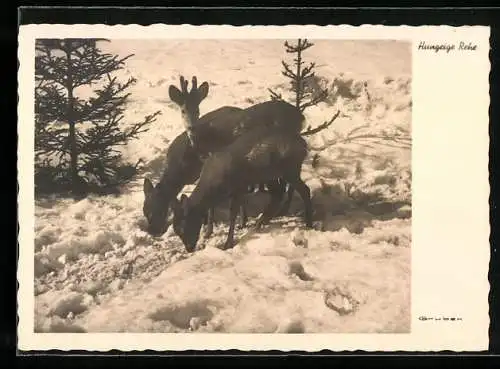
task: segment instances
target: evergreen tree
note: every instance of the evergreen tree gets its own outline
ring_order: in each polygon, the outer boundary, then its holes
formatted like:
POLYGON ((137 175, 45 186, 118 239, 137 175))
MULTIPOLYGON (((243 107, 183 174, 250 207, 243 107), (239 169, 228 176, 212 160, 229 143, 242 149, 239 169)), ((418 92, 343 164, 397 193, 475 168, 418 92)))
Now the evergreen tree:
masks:
MULTIPOLYGON (((318 93, 312 89, 308 83, 308 81, 313 80, 315 76, 314 68, 316 63, 312 62, 307 66, 303 66, 305 64, 302 53, 314 45, 306 39, 298 39, 296 44, 291 44, 286 40, 284 44, 286 52, 296 54, 294 61, 295 70, 286 62, 282 60, 282 65, 284 69, 281 74, 290 79, 291 91, 295 94, 294 99, 295 106, 302 112, 309 106, 313 106, 326 99, 328 95, 328 89, 323 89, 318 93)), ((272 98, 281 98, 281 96, 270 90, 272 98)))
MULTIPOLYGON (((316 89, 312 87, 310 82, 316 78, 314 70, 315 66, 314 62, 309 63, 306 67, 303 56, 303 52, 315 45, 306 39, 298 39, 296 44, 291 44, 286 40, 284 44, 286 53, 295 54, 295 58, 293 60, 294 68, 289 65, 286 61, 282 60, 283 69, 282 74, 286 77, 290 79, 290 88, 294 95, 293 102, 298 109, 302 112, 308 107, 316 105, 321 102, 326 100, 329 93, 328 89, 316 89)), ((311 135, 320 131, 328 127, 340 115, 340 110, 328 121, 324 122, 313 130, 309 126, 303 134, 306 135, 311 135)), ((271 94, 271 99, 275 100, 278 99, 283 100, 283 96, 270 89, 268 89, 271 94)))
POLYGON ((36 43, 35 72, 35 185, 54 192, 63 188, 69 189, 76 194, 84 194, 89 191, 115 187, 130 180, 136 172, 136 166, 123 162, 117 147, 126 143, 148 129, 148 125, 154 121, 159 111, 145 117, 142 121, 128 125, 125 129, 123 124, 124 110, 131 94, 125 91, 137 81, 132 77, 122 84, 113 73, 123 68, 125 62, 131 55, 122 58, 101 51, 96 44, 108 40, 100 39, 38 39, 36 43), (78 96, 77 90, 84 86, 93 87, 93 96, 84 98, 78 96))

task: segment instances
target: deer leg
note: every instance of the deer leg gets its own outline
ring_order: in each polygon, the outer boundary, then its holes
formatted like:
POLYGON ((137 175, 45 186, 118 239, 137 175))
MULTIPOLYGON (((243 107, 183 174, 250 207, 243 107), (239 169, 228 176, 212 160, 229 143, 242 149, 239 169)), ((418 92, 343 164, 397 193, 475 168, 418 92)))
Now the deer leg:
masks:
POLYGON ((246 207, 244 203, 243 202, 240 206, 240 215, 239 213, 240 219, 240 229, 243 229, 246 225, 248 219, 246 211, 246 207))
POLYGON ((228 234, 226 242, 224 246, 225 250, 233 247, 234 245, 234 232, 235 228, 236 218, 238 214, 238 211, 241 205, 241 200, 240 196, 236 195, 231 198, 230 203, 230 222, 228 234))
POLYGON ((277 215, 279 216, 283 216, 288 214, 288 213, 293 195, 294 190, 295 191, 292 185, 290 183, 288 189, 287 193, 287 197, 284 203, 280 209, 277 215))
MULTIPOLYGON (((248 219, 246 209, 246 199, 245 195, 244 195, 240 197, 239 212, 239 228, 242 229, 245 227, 248 219)), ((249 186, 248 191, 250 191, 250 187, 249 186)))
POLYGON ((283 187, 277 182, 268 182, 268 188, 271 195, 271 201, 264 210, 261 217, 257 221, 255 225, 255 229, 260 229, 262 225, 268 224, 272 217, 276 215, 279 206, 282 200, 283 194, 283 187))
POLYGON ((214 208, 212 207, 210 207, 207 213, 206 218, 206 223, 205 228, 204 237, 207 238, 211 236, 213 232, 214 212, 214 208))
POLYGON ((307 228, 312 228, 312 204, 310 194, 310 189, 299 177, 292 182, 295 189, 299 194, 303 200, 305 209, 304 215, 304 219, 307 228))

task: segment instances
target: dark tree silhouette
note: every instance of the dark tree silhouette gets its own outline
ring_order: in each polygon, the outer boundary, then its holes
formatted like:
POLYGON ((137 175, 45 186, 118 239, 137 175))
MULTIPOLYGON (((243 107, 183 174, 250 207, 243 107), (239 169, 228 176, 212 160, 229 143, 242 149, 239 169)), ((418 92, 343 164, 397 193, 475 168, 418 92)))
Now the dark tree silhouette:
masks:
MULTIPOLYGON (((286 61, 282 61, 283 70, 282 74, 290 80, 290 88, 294 95, 293 102, 298 109, 302 112, 310 106, 314 106, 323 101, 325 101, 329 93, 328 89, 319 88, 319 90, 311 87, 311 82, 316 78, 314 70, 315 66, 314 62, 309 63, 306 67, 302 53, 314 45, 314 44, 306 39, 298 39, 296 44, 291 44, 286 40, 284 44, 286 53, 297 54, 293 60, 294 64, 294 68, 289 65, 286 61)), ((306 136, 316 133, 326 128, 332 124, 339 115, 340 110, 328 121, 324 122, 315 128, 308 127, 302 134, 306 136)), ((270 89, 268 89, 271 94, 271 99, 275 100, 278 99, 283 100, 283 96, 270 89)))
POLYGON ((136 172, 137 165, 125 164, 117 147, 126 143, 148 129, 148 125, 154 121, 159 111, 147 116, 139 122, 123 126, 124 110, 131 94, 125 91, 137 81, 133 77, 122 83, 112 74, 124 67, 125 62, 131 55, 122 58, 101 51, 97 44, 107 39, 38 39, 36 43, 35 74, 35 185, 42 191, 55 192, 67 190, 79 195, 114 188, 130 180, 136 172), (78 89, 84 87, 93 88, 93 97, 79 98, 78 89))

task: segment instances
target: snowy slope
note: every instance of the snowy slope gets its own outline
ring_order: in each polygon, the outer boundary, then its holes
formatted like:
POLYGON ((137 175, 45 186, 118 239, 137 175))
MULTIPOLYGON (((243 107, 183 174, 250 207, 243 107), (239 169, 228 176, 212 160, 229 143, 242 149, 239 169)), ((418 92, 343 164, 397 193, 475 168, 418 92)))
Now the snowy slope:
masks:
MULTIPOLYGON (((211 239, 200 241, 200 251, 188 255, 171 229, 160 238, 154 239, 144 232, 142 177, 133 182, 122 196, 90 197, 80 201, 54 198, 38 199, 36 205, 35 272, 35 326, 37 331, 66 332, 189 332, 408 332, 410 328, 411 142, 403 145, 389 138, 411 135, 411 57, 409 44, 391 41, 338 41, 318 40, 304 55, 306 61, 316 61, 316 72, 332 90, 328 102, 306 110, 308 121, 313 127, 328 119, 340 108, 342 114, 330 128, 307 139, 312 152, 303 168, 303 178, 311 188, 315 214, 315 230, 304 230, 301 216, 302 204, 300 198, 293 199, 291 216, 278 218, 258 233, 237 232, 238 245, 232 250, 222 251, 216 247, 224 243, 228 223, 219 222, 211 239), (311 166, 313 154, 318 154, 316 166, 311 166)), ((178 74, 209 81, 210 93, 200 106, 202 114, 224 105, 244 107, 269 98, 268 87, 284 93, 287 82, 280 72, 282 58, 291 59, 284 51, 282 40, 178 40, 114 40, 102 49, 122 55, 133 54, 121 76, 135 76, 139 82, 131 89, 132 101, 126 113, 130 123, 160 109, 163 113, 147 133, 124 148, 124 156, 135 162, 141 157, 144 161, 144 174, 156 181, 160 178, 167 145, 182 129, 179 110, 168 99, 168 84, 178 84, 178 74)), ((252 195, 250 216, 258 215, 267 199, 264 195, 252 195)), ((218 209, 218 220, 226 220, 226 208, 218 209)))

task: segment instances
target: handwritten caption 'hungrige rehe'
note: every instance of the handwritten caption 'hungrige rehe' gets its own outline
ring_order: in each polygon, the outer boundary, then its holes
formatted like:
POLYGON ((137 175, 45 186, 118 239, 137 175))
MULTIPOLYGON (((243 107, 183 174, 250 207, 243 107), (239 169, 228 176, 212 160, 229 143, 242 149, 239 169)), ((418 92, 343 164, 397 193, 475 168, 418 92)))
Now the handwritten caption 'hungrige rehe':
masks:
POLYGON ((444 52, 448 53, 452 51, 460 51, 467 52, 476 51, 478 48, 477 44, 470 42, 461 41, 457 43, 429 43, 431 42, 419 41, 417 48, 419 50, 432 51, 437 53, 440 52, 444 52))

